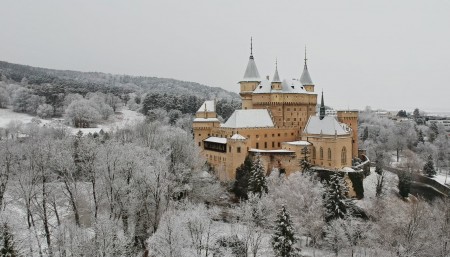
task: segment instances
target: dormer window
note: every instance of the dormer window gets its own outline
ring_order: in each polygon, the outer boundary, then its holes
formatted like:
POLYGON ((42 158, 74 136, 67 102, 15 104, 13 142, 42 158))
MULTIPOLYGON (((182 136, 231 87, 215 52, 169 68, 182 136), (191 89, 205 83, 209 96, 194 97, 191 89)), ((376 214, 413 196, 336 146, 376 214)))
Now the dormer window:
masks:
POLYGON ((262 89, 262 86, 259 86, 260 89, 262 89))
POLYGON ((291 86, 292 89, 294 89, 294 86, 291 86))

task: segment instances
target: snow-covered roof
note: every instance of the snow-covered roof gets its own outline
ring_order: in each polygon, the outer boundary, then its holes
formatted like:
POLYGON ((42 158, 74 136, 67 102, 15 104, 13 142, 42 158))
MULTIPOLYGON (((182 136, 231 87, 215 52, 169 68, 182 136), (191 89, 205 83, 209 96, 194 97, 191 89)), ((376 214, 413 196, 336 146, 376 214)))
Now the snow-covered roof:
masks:
POLYGON ((216 118, 196 118, 192 121, 197 122, 221 122, 216 118))
POLYGON ((197 112, 215 112, 215 104, 213 100, 207 100, 209 101, 205 101, 198 110, 197 112))
POLYGON ((282 90, 272 89, 271 84, 269 80, 265 80, 261 81, 261 82, 253 92, 254 93, 256 94, 261 93, 282 93, 293 94, 297 93, 308 94, 316 94, 313 92, 307 92, 303 87, 303 85, 297 80, 294 79, 290 80, 283 80, 282 83, 282 90))
POLYGON ((265 153, 295 153, 295 151, 292 151, 283 149, 269 150, 265 150, 253 148, 250 148, 249 150, 250 152, 265 153))
POLYGON ((319 116, 310 116, 310 117, 304 131, 305 134, 312 134, 335 135, 349 135, 351 131, 350 127, 343 123, 338 122, 335 117, 329 116, 325 116, 321 121, 319 116))
POLYGON ((273 79, 272 78, 272 82, 281 82, 278 71, 278 69, 276 68, 273 79))
POLYGON ((251 109, 249 110, 236 110, 231 116, 225 123, 221 125, 221 127, 228 128, 245 128, 268 127, 275 127, 269 113, 267 109, 251 109))
POLYGON ((209 137, 203 141, 207 142, 211 142, 215 143, 226 144, 227 142, 227 138, 217 137, 209 137))
POLYGON ((231 138, 231 139, 236 140, 244 140, 247 139, 243 136, 239 134, 234 134, 231 138))
POLYGON ((290 142, 284 142, 290 145, 303 146, 308 146, 312 144, 307 141, 292 141, 290 142))
POLYGON ((314 83, 313 83, 308 70, 306 63, 305 64, 300 80, 302 85, 314 85, 314 83))
POLYGON ((259 73, 255 62, 253 56, 250 56, 242 81, 257 81, 257 82, 261 81, 259 73))

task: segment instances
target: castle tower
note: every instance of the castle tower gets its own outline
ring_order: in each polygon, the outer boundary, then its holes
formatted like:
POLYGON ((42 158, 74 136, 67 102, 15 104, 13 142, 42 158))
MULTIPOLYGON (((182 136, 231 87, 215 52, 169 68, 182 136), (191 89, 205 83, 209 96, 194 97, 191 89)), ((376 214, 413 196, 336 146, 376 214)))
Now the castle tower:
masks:
POLYGON ((304 68, 301 76, 300 81, 304 88, 307 92, 314 92, 314 83, 313 83, 310 75, 308 69, 307 65, 306 50, 306 46, 305 48, 305 53, 304 64, 304 68))
POLYGON ((215 101, 205 101, 196 113, 193 123, 194 140, 199 147, 203 147, 203 140, 211 136, 212 134, 212 129, 220 127, 220 122, 217 117, 215 109, 215 101))
POLYGON ((276 63, 276 67, 275 71, 271 84, 271 89, 274 90, 280 90, 282 89, 281 84, 282 83, 279 76, 277 66, 277 60, 276 63))
POLYGON ((321 99, 320 112, 320 120, 324 119, 326 111, 325 113, 325 110, 324 99, 323 94, 323 90, 322 93, 321 99))
POLYGON ((339 122, 344 123, 351 127, 352 131, 352 157, 358 157, 358 111, 354 110, 348 110, 346 111, 337 111, 337 118, 339 122))
POLYGON ((261 81, 259 73, 256 64, 254 60, 252 49, 252 38, 251 40, 251 47, 250 49, 251 51, 249 59, 245 73, 243 79, 239 82, 240 86, 240 94, 242 101, 242 109, 251 109, 253 108, 252 99, 252 94, 253 92, 260 83, 261 81))

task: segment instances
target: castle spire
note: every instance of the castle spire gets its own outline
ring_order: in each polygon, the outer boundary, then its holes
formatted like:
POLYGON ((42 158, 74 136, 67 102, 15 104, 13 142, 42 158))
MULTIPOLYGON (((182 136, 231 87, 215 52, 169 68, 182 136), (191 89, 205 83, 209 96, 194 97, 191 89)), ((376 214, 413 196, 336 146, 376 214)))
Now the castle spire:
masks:
POLYGON ((279 77, 277 66, 277 58, 276 60, 276 67, 275 72, 273 77, 272 82, 280 83, 281 81, 279 77))
POLYGON ((325 107, 324 102, 323 89, 322 92, 321 100, 320 111, 320 120, 322 120, 325 116, 325 107))
POLYGON ((251 36, 250 55, 246 70, 245 71, 243 79, 242 78, 241 82, 259 82, 261 81, 260 77, 255 61, 254 62, 253 51, 252 38, 251 36))
POLYGON ((315 84, 312 81, 311 77, 308 70, 307 63, 307 58, 306 45, 305 47, 304 64, 304 68, 301 76, 300 81, 303 86, 312 86, 315 84))
POLYGON ((251 49, 250 54, 250 59, 253 59, 253 53, 252 49, 253 51, 252 42, 252 36, 251 38, 251 42, 250 51, 251 49))

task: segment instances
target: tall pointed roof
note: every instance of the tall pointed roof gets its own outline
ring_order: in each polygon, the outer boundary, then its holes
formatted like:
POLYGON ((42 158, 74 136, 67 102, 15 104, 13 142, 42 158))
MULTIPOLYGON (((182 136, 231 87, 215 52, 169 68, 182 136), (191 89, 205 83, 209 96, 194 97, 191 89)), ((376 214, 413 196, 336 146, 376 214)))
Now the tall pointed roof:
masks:
POLYGON ((279 77, 277 66, 277 60, 276 63, 276 69, 273 77, 272 82, 281 83, 281 81, 279 77))
POLYGON ((324 101, 323 90, 322 93, 321 99, 320 112, 320 120, 322 120, 325 116, 325 112, 326 114, 325 109, 324 101))
POLYGON ((304 67, 300 80, 303 86, 310 85, 314 85, 314 83, 313 83, 310 75, 308 69, 307 65, 306 50, 306 46, 305 49, 305 54, 304 63, 304 67))
POLYGON ((240 81, 254 81, 259 82, 261 81, 260 77, 256 64, 254 60, 252 49, 252 37, 251 40, 251 51, 249 59, 246 70, 245 71, 243 79, 240 81))

